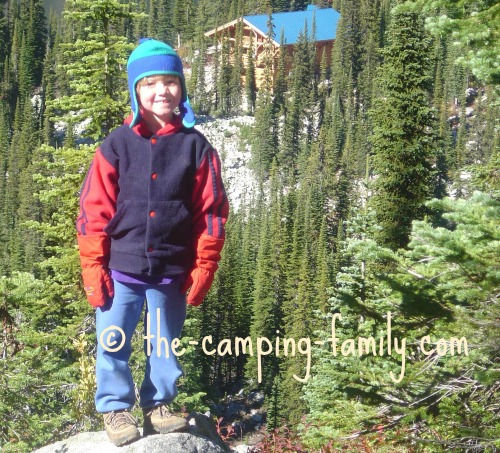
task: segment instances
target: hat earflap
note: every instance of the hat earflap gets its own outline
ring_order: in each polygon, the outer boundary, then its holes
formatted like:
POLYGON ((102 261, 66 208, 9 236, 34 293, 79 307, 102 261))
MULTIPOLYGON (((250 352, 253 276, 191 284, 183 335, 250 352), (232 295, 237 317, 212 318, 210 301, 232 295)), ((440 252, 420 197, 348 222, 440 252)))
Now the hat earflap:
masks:
POLYGON ((187 128, 193 128, 196 122, 195 119, 195 115, 189 100, 186 96, 186 100, 179 105, 179 109, 181 114, 182 120, 183 125, 187 128))

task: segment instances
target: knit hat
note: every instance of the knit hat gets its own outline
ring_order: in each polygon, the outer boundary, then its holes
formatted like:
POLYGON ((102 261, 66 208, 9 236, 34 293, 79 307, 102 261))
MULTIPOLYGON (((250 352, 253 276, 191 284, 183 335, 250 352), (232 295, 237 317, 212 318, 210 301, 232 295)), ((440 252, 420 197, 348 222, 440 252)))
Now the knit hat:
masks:
POLYGON ((193 110, 188 100, 183 70, 182 61, 173 48, 162 42, 150 38, 140 39, 139 44, 131 54, 128 60, 127 65, 128 84, 131 98, 131 105, 133 113, 133 118, 130 124, 130 128, 134 126, 140 121, 140 112, 136 92, 136 85, 139 80, 147 76, 161 74, 170 74, 178 76, 181 82, 182 91, 182 95, 179 108, 184 126, 190 128, 194 126, 195 122, 195 118, 193 110))

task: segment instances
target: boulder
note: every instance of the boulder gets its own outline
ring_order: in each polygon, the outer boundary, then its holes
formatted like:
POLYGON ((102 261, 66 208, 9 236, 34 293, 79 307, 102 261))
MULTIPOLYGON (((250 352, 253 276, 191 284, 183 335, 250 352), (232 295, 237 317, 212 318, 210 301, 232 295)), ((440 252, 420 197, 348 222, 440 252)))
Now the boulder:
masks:
POLYGON ((190 428, 190 433, 176 433, 152 435, 142 438, 137 441, 121 447, 114 446, 109 440, 105 431, 81 433, 65 440, 43 447, 32 452, 33 453, 114 453, 225 453, 232 450, 222 441, 216 430, 214 421, 200 413, 192 413, 189 418, 190 428))

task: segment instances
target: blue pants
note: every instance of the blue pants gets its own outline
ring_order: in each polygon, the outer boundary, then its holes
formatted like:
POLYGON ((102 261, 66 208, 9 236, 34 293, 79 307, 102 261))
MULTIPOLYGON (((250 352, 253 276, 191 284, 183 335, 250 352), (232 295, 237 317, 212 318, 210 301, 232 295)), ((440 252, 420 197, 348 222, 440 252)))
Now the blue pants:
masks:
POLYGON ((115 410, 132 408, 135 402, 134 384, 128 362, 132 351, 131 340, 140 318, 146 300, 146 313, 144 319, 144 335, 150 335, 149 339, 144 339, 144 350, 147 356, 145 374, 139 393, 141 407, 152 407, 163 403, 168 404, 173 401, 177 394, 176 381, 183 373, 171 346, 173 339, 179 338, 186 316, 186 296, 180 292, 180 282, 177 278, 169 285, 148 285, 114 282, 115 296, 104 305, 96 310, 97 355, 96 360, 96 369, 97 389, 95 397, 96 410, 103 413, 115 410))

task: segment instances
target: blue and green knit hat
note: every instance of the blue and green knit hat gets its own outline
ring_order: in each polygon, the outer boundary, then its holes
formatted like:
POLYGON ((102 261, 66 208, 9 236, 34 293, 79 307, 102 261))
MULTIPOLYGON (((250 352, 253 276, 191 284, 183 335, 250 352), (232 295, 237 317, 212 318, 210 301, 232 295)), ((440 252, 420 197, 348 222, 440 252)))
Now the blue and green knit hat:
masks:
POLYGON ((163 42, 148 38, 140 40, 138 45, 131 54, 128 60, 127 65, 128 83, 131 99, 131 105, 133 113, 133 118, 130 127, 135 126, 140 120, 140 112, 135 89, 137 82, 141 79, 147 76, 159 74, 170 74, 178 76, 180 78, 182 89, 182 95, 179 107, 184 127, 192 128, 195 124, 195 115, 187 97, 187 93, 183 71, 182 61, 173 48, 163 42))

